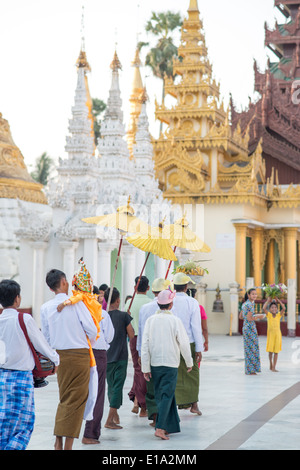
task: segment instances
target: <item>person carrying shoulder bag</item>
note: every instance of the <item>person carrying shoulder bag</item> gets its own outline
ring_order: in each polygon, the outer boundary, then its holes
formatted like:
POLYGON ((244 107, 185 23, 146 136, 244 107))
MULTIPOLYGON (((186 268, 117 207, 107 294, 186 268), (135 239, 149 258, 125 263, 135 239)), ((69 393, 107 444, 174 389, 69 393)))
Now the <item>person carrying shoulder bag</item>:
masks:
MULTIPOLYGON (((12 280, 1 280, 0 285, 0 303, 3 308, 0 318, 0 435, 0 450, 25 450, 29 443, 33 431, 35 419, 34 390, 33 371, 35 364, 34 357, 19 323, 19 314, 18 309, 21 303, 21 289, 19 284, 12 280)), ((29 338, 35 349, 55 363, 54 374, 59 364, 59 355, 49 345, 31 315, 25 314, 24 321, 29 338)))

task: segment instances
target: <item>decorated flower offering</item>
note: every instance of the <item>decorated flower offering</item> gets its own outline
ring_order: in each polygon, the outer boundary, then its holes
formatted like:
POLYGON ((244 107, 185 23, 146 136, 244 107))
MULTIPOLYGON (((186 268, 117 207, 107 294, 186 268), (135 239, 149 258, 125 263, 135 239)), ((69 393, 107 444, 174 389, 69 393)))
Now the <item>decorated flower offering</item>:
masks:
POLYGON ((199 282, 199 280, 203 277, 204 273, 208 274, 208 270, 197 265, 197 262, 189 261, 183 265, 179 265, 173 272, 173 274, 180 272, 184 273, 191 277, 195 282, 199 282))
POLYGON ((284 284, 280 283, 278 284, 263 284, 262 289, 266 294, 267 297, 271 297, 272 299, 281 297, 287 292, 287 288, 284 284))

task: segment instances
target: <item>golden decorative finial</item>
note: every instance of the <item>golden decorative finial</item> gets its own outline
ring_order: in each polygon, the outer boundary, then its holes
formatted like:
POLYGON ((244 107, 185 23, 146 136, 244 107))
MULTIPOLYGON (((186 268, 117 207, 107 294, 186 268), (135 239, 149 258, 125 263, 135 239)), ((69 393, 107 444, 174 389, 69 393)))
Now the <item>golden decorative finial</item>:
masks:
POLYGON ((116 51, 115 51, 113 60, 110 66, 110 67, 113 71, 117 71, 118 69, 122 70, 122 67, 120 62, 116 51))
POLYGON ((142 63, 140 59, 139 50, 138 46, 135 53, 135 56, 131 64, 133 65, 131 66, 139 67, 143 64, 142 63))
POLYGON ((190 3, 188 11, 193 10, 199 11, 198 5, 198 1, 196 0, 190 0, 190 3))
POLYGON ((146 103, 149 99, 146 89, 146 87, 144 87, 142 92, 140 96, 140 99, 142 103, 146 103))
POLYGON ((81 49, 79 55, 79 56, 76 62, 76 66, 79 68, 84 68, 84 70, 90 72, 91 68, 87 60, 87 58, 85 50, 85 42, 84 23, 84 6, 82 6, 81 28, 81 49))

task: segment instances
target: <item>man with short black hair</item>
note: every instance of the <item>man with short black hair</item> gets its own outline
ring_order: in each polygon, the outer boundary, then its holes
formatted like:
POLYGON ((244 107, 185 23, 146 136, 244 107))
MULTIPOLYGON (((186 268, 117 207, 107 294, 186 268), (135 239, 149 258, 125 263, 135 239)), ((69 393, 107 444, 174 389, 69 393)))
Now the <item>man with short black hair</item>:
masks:
POLYGON ((57 309, 58 305, 69 299, 68 294, 69 285, 65 275, 61 270, 53 269, 47 273, 46 282, 51 291, 55 294, 54 298, 44 304, 41 308, 41 324, 42 330, 49 343, 58 353, 60 357, 60 364, 57 374, 60 401, 56 413, 54 433, 56 437, 55 450, 72 450, 74 438, 79 436, 89 392, 90 372, 90 358, 88 337, 92 344, 96 340, 98 331, 89 311, 82 301, 65 307, 60 313, 57 309), (65 444, 62 443, 65 436, 65 444))
MULTIPOLYGON (((131 339, 134 335, 134 331, 131 324, 132 318, 128 313, 119 310, 120 302, 120 294, 117 288, 114 287, 112 293, 110 305, 108 313, 109 313, 115 332, 114 337, 107 352, 107 374, 108 396, 110 407, 108 416, 106 422, 105 427, 111 429, 121 429, 118 411, 123 401, 123 389, 127 373, 128 357, 127 335, 131 339)), ((110 288, 105 291, 105 300, 108 301, 110 288)))
MULTIPOLYGON (((132 324, 135 334, 134 338, 130 339, 130 347, 134 369, 133 385, 129 393, 129 397, 134 403, 132 412, 137 414, 140 407, 141 409, 139 417, 147 417, 146 404, 147 385, 140 366, 139 359, 139 355, 137 349, 137 339, 139 324, 139 313, 142 306, 151 302, 150 296, 149 298, 147 294, 149 290, 149 279, 145 276, 141 276, 138 287, 136 287, 140 278, 136 276, 135 283, 135 287, 137 290, 129 312, 132 318, 132 324)), ((129 298, 125 305, 125 309, 127 312, 131 301, 129 298)))
MULTIPOLYGON (((19 322, 19 314, 18 309, 21 303, 21 292, 20 285, 13 280, 1 280, 0 285, 0 303, 3 308, 0 318, 0 441, 0 450, 26 450, 34 427, 35 416, 34 395, 34 385, 32 371, 35 365, 34 357, 19 322)), ((35 349, 53 361, 55 365, 55 373, 59 362, 59 355, 50 347, 32 316, 24 313, 23 319, 29 338, 35 349)))

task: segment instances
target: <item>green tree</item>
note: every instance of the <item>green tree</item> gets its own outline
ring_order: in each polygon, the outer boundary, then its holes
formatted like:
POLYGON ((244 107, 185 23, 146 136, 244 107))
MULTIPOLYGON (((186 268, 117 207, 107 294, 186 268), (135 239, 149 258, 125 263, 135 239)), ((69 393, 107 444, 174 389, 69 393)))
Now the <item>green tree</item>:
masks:
MULTIPOLYGON (((173 68, 173 59, 178 56, 178 48, 174 43, 174 38, 175 34, 181 27, 184 22, 180 13, 175 13, 171 11, 158 13, 152 12, 151 19, 146 24, 145 28, 146 32, 150 34, 157 39, 156 45, 150 48, 145 59, 145 65, 150 67, 154 76, 163 80, 162 93, 162 99, 164 100, 165 95, 164 80, 164 76, 173 77, 174 79, 173 68)), ((138 46, 140 50, 144 47, 149 46, 149 42, 140 42, 138 46)))
POLYGON ((92 98, 92 111, 94 119, 94 126, 95 144, 97 145, 99 139, 101 135, 101 121, 102 115, 106 108, 106 104, 100 99, 96 98, 92 98))
POLYGON ((32 178, 37 182, 45 186, 47 184, 51 171, 54 167, 54 160, 46 153, 48 152, 44 152, 41 156, 37 158, 35 164, 35 168, 31 173, 32 178))

